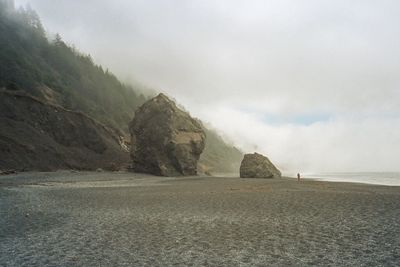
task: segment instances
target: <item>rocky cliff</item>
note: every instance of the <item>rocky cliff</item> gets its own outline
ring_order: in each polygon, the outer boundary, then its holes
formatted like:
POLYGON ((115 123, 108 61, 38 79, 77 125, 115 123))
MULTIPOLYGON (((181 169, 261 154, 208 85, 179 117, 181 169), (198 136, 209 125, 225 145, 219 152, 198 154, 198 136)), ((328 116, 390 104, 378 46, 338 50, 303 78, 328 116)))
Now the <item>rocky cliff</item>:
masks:
POLYGON ((0 94, 0 170, 14 169, 19 170, 39 170, 44 171, 62 169, 71 169, 94 170, 98 168, 111 169, 117 169, 129 161, 129 153, 120 141, 118 135, 112 130, 81 113, 69 111, 59 106, 49 104, 23 93, 13 92, 2 90, 0 94))

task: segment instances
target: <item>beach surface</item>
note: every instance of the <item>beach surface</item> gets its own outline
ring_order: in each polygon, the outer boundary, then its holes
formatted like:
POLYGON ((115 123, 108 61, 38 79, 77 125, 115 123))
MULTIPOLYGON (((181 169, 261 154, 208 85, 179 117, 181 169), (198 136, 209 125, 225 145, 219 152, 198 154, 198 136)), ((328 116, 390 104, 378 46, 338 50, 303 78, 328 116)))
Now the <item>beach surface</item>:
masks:
POLYGON ((232 177, 204 177, 168 178, 129 173, 85 172, 72 172, 65 171, 53 173, 25 173, 0 177, 0 266, 239 266, 400 266, 400 187, 395 187, 349 183, 339 183, 304 180, 300 182, 290 178, 274 179, 243 179, 232 177))

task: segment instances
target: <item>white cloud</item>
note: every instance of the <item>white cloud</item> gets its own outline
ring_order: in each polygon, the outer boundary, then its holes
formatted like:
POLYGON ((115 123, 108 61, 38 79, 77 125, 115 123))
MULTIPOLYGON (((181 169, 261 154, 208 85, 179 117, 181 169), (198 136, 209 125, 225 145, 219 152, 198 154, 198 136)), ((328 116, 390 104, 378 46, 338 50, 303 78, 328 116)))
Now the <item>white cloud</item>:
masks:
POLYGON ((225 132, 234 143, 239 144, 247 152, 259 151, 264 153, 274 160, 278 166, 287 172, 298 172, 307 173, 319 171, 399 171, 398 167, 400 136, 400 118, 389 118, 383 119, 378 117, 370 118, 348 117, 339 117, 304 125, 290 123, 274 124, 269 124, 260 119, 257 114, 243 113, 233 109, 223 107, 215 110, 202 110, 198 115, 217 126, 218 131, 225 132))

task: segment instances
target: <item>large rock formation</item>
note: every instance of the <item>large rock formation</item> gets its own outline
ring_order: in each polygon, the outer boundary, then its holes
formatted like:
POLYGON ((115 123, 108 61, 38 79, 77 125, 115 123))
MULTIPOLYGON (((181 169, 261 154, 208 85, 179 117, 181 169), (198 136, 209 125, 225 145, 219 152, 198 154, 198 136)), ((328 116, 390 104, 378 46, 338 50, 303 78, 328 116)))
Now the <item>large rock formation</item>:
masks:
POLYGON ((60 169, 71 169, 94 170, 98 168, 115 170, 129 162, 129 152, 123 148, 118 135, 111 129, 104 126, 82 113, 69 111, 61 107, 47 103, 24 93, 0 90, 0 170, 33 170, 48 171, 60 169))
POLYGON ((177 107, 175 103, 162 93, 144 104, 135 112, 135 116, 130 125, 131 139, 131 149, 132 167, 134 171, 154 174, 164 176, 197 175, 197 163, 202 152, 205 146, 205 133, 200 122, 190 117, 190 115, 177 107))
POLYGON ((245 154, 240 167, 240 177, 243 178, 281 178, 281 173, 271 162, 268 158, 258 153, 252 154, 245 154))

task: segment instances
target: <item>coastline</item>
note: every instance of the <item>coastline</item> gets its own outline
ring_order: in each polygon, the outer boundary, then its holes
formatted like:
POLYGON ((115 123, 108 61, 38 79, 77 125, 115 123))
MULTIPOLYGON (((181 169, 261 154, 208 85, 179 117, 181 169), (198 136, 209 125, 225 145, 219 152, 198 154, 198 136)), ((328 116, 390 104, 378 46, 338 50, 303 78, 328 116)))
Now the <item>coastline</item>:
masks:
POLYGON ((334 173, 324 173, 304 174, 305 179, 310 179, 318 181, 339 182, 346 182, 368 184, 375 185, 396 186, 400 186, 400 172, 336 172, 334 173))
MULTIPOLYGON (((43 171, 45 172, 35 171, 19 172, 10 174, 0 175, 0 187, 6 184, 15 185, 17 184, 22 185, 25 183, 34 183, 40 181, 56 181, 69 182, 75 180, 83 179, 95 180, 122 179, 149 178, 166 180, 173 179, 194 179, 199 178, 203 179, 207 178, 214 179, 230 179, 270 181, 284 180, 298 182, 296 177, 285 174, 280 179, 244 178, 240 178, 238 174, 232 173, 216 173, 210 176, 203 175, 179 177, 170 177, 156 176, 149 174, 138 173, 126 171, 119 171, 115 172, 111 171, 90 171, 68 170, 58 170, 56 171, 43 171)), ((400 176, 398 184, 389 184, 376 182, 376 183, 365 180, 356 180, 340 178, 335 178, 331 174, 329 178, 323 177, 325 174, 320 175, 316 174, 310 175, 306 174, 303 178, 303 175, 300 182, 318 182, 333 183, 356 184, 376 186, 400 187, 400 176)))

